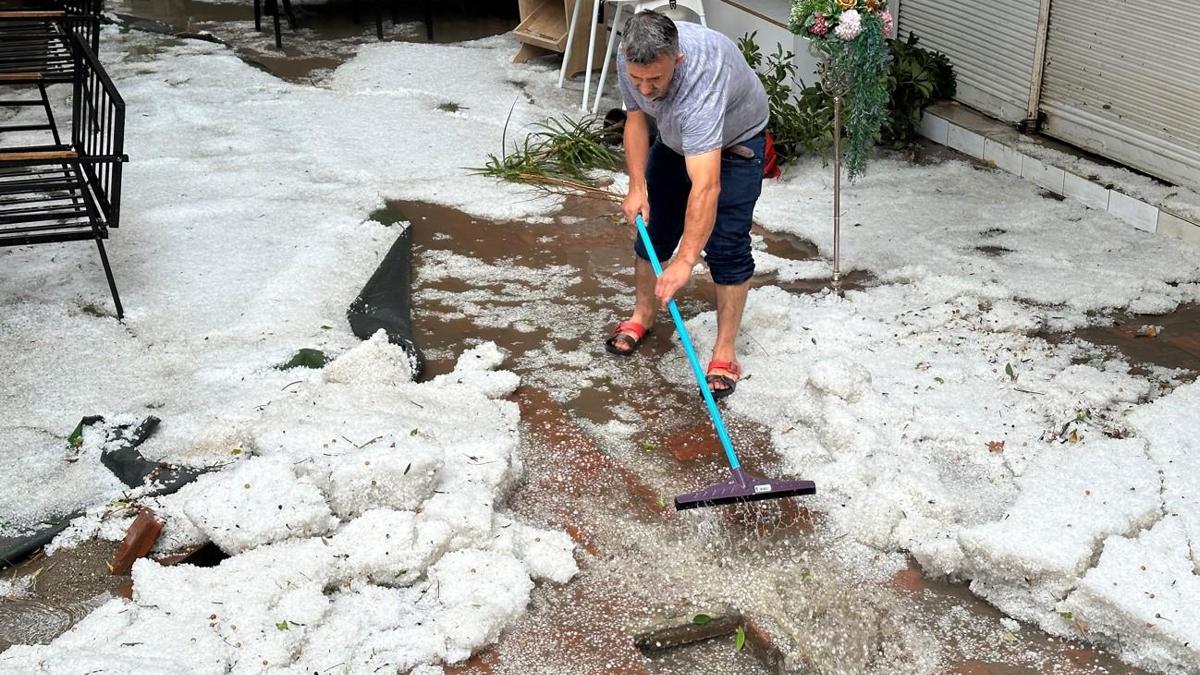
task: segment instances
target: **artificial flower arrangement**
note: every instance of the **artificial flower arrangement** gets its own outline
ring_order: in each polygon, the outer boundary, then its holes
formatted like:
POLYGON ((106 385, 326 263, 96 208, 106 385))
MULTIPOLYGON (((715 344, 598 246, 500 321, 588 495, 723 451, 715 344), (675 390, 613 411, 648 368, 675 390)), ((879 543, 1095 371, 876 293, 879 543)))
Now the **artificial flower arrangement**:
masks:
POLYGON ((890 54, 887 42, 894 28, 894 19, 887 10, 885 0, 793 0, 790 16, 790 30, 809 39, 811 50, 823 61, 822 76, 826 91, 836 96, 844 96, 846 100, 844 124, 847 136, 846 161, 848 174, 851 180, 862 173, 871 150, 879 140, 881 127, 888 113, 889 95, 887 77, 890 54))

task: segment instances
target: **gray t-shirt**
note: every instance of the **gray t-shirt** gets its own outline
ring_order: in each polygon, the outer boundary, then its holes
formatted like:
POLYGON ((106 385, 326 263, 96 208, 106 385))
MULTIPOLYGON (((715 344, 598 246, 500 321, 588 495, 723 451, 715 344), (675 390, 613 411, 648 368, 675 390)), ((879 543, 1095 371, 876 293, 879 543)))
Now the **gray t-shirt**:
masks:
POLYGON ((657 101, 643 97, 629 79, 623 54, 617 55, 618 79, 624 103, 628 111, 640 110, 655 118, 662 141, 671 149, 685 156, 692 156, 735 145, 754 136, 766 127, 769 112, 767 95, 760 81, 732 40, 718 32, 693 23, 677 22, 680 49, 685 58, 676 67, 668 93, 657 101))

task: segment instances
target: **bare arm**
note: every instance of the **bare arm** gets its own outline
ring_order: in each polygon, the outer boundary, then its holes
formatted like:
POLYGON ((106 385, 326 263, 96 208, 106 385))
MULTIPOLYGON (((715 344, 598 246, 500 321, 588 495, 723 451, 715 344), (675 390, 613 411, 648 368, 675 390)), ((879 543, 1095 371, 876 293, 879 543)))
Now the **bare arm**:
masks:
POLYGON ((628 193, 623 205, 623 211, 628 222, 632 223, 639 212, 643 215, 644 219, 649 220, 648 190, 646 182, 646 169, 649 151, 649 127, 645 113, 639 110, 630 110, 625 121, 623 141, 629 178, 628 193))
POLYGON ((685 162, 687 171, 692 184, 687 203, 684 231, 678 253, 680 259, 691 267, 697 263, 714 227, 720 187, 721 150, 717 149, 700 155, 686 157, 685 162))

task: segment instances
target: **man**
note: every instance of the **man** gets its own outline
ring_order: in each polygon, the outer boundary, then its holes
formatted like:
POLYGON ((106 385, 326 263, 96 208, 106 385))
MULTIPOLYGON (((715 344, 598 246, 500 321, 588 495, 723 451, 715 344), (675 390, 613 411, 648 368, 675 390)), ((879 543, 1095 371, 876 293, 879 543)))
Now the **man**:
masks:
POLYGON ((641 239, 635 243, 636 306, 630 319, 620 322, 605 347, 614 354, 628 356, 638 348, 658 312, 686 284, 703 250, 716 290, 718 326, 716 342, 707 371, 708 386, 716 399, 732 394, 741 375, 734 348, 754 268, 750 234, 754 206, 761 192, 764 133, 769 111, 765 89, 734 43, 722 34, 692 23, 676 23, 663 15, 648 10, 634 15, 626 25, 618 62, 618 81, 628 113, 623 136, 630 186, 622 208, 629 222, 642 214, 656 252, 664 260, 675 254, 657 282, 641 239), (657 123, 658 135, 651 147, 648 115, 657 123))

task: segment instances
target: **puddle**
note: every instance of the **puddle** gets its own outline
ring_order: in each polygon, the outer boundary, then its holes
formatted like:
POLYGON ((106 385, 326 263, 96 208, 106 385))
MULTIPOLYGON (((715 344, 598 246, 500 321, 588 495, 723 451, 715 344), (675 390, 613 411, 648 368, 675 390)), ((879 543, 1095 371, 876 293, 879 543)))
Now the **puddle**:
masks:
POLYGON ((43 644, 52 640, 109 598, 109 593, 117 589, 128 577, 115 577, 109 574, 107 564, 112 558, 117 546, 116 542, 88 541, 71 550, 29 560, 16 567, 0 572, 0 579, 10 581, 24 577, 31 580, 29 592, 13 598, 0 598, 0 653, 14 644, 43 644))
MULTIPOLYGON (((254 29, 252 3, 214 3, 195 0, 123 0, 113 11, 160 23, 180 33, 209 32, 231 46, 242 59, 287 81, 309 83, 352 58, 360 45, 377 42, 373 10, 368 2, 363 4, 358 22, 354 20, 354 1, 340 0, 325 3, 293 4, 298 26, 292 30, 285 17, 281 17, 282 50, 275 47, 272 17, 263 16, 261 32, 254 29)), ((434 3, 433 42, 445 43, 465 41, 504 33, 515 27, 519 21, 515 3, 464 2, 434 3)), ((398 3, 395 24, 389 8, 384 11, 384 40, 429 42, 421 3, 398 3)))
POLYGON ((1113 347, 1133 364, 1145 364, 1189 371, 1181 380, 1193 381, 1200 372, 1200 302, 1182 305, 1172 312, 1164 315, 1118 315, 1110 325, 1090 327, 1069 333, 1044 336, 1050 341, 1071 338, 1078 338, 1095 344, 1113 347), (1158 329, 1155 337, 1139 335, 1143 326, 1154 326, 1158 329))
MULTIPOLYGON (((676 513, 671 496, 723 478, 728 471, 667 317, 662 315, 639 352, 628 360, 607 355, 600 344, 615 321, 629 312, 632 230, 613 221, 611 204, 579 199, 569 202, 552 224, 481 222, 450 209, 419 203, 394 203, 371 217, 382 222, 408 221, 413 224, 415 337, 427 351, 431 376, 448 371, 463 348, 491 339, 510 352, 504 367, 521 374, 523 385, 513 397, 521 409, 525 481, 510 498, 510 509, 528 521, 565 529, 587 554, 580 576, 566 587, 539 587, 529 613, 492 649, 452 673, 595 672, 664 673, 774 672, 721 638, 647 658, 633 647, 631 636, 665 618, 716 604, 735 607, 750 619, 778 626, 776 648, 784 654, 805 655, 813 672, 956 672, 1035 673, 1052 671, 1138 673, 1108 656, 1025 627, 1012 634, 999 623, 1002 615, 960 585, 928 582, 915 569, 864 577, 862 561, 839 560, 829 552, 831 535, 823 518, 796 500, 676 513)), ((780 467, 767 430, 736 417, 726 418, 735 445, 749 469, 773 475, 780 467)), ((812 258, 817 252, 809 243, 760 231, 770 253, 794 259, 812 258)), ((684 317, 712 309, 711 283, 696 277, 680 299, 684 317)), ((878 555, 863 548, 859 554, 884 565, 878 555)), ((753 280, 755 286, 773 282, 766 277, 753 280)))
POLYGON ((982 245, 980 246, 976 246, 974 250, 990 257, 999 257, 1012 252, 1012 250, 1001 246, 989 245, 982 245))

